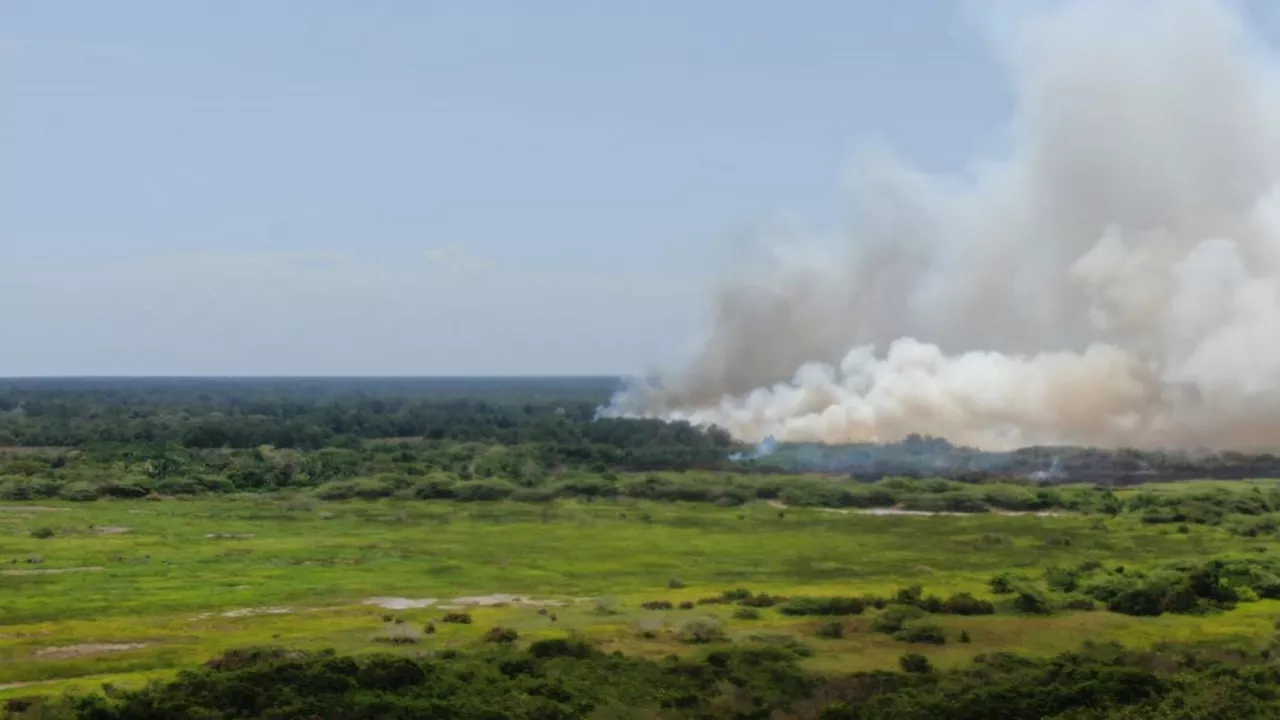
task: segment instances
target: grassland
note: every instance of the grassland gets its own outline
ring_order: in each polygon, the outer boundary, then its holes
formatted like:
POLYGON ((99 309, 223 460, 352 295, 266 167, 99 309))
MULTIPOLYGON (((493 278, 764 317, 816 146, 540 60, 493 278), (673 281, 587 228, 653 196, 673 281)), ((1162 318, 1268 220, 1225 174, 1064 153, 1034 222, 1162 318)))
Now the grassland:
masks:
MULTIPOLYGON (((525 639, 577 631, 609 648, 649 656, 692 651, 668 632, 644 639, 641 629, 673 628, 692 618, 717 616, 736 640, 759 634, 793 634, 817 650, 806 662, 815 669, 848 671, 893 666, 907 645, 869 630, 870 616, 853 617, 842 640, 815 638, 821 618, 788 617, 766 608, 756 620, 733 619, 734 606, 700 606, 692 610, 649 611, 641 602, 695 600, 737 587, 789 596, 888 594, 913 583, 942 595, 962 590, 990 598, 986 582, 996 572, 1075 564, 1088 559, 1138 568, 1172 560, 1236 553, 1274 555, 1273 543, 1202 525, 1180 532, 1125 516, 1117 518, 976 515, 964 517, 881 517, 755 504, 733 509, 701 504, 627 502, 459 503, 384 500, 338 502, 241 496, 215 500, 10 503, 0 509, 0 696, 73 686, 95 688, 103 682, 135 684, 203 661, 225 649, 265 643, 356 653, 376 649, 410 653, 473 644, 492 626, 512 627, 525 639), (442 624, 416 646, 388 646, 375 640, 398 620, 419 629, 461 598, 499 593, 557 603, 544 609, 532 604, 469 608, 473 625, 442 624), (432 607, 396 610, 368 603, 373 598, 436 599, 432 607)), ((1005 613, 980 617, 938 616, 947 633, 968 632, 972 643, 917 647, 941 667, 961 665, 976 654, 1002 648, 1041 656, 1075 648, 1085 639, 1109 639, 1144 648, 1166 641, 1264 644, 1270 639, 1280 602, 1263 600, 1217 615, 1140 618, 1105 612, 1065 612, 1043 617, 1005 613)))

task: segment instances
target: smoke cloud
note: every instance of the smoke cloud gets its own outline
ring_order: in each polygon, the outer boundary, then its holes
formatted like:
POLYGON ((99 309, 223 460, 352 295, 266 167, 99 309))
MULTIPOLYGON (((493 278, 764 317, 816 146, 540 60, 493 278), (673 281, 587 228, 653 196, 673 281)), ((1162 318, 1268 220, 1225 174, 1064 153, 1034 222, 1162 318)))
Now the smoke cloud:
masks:
POLYGON ((603 411, 608 415, 658 417, 721 425, 740 439, 824 442, 893 441, 913 432, 936 435, 991 450, 1037 444, 1255 449, 1280 447, 1280 67, 1230 5, 1206 0, 1082 0, 1032 12, 993 27, 992 45, 1006 65, 1018 99, 1007 156, 976 162, 963 178, 929 177, 884 154, 867 155, 857 164, 847 250, 836 258, 793 246, 776 247, 761 270, 736 276, 716 292, 711 331, 686 366, 632 384, 603 411))

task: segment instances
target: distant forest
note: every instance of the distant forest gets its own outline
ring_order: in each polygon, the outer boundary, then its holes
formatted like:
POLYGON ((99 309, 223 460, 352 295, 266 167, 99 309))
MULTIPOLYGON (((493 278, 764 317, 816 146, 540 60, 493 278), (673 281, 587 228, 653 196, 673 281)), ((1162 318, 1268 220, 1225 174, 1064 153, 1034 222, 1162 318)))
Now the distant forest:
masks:
POLYGON ((1168 452, 1059 447, 1028 448, 1009 453, 986 452, 955 446, 939 438, 911 436, 898 443, 837 445, 783 444, 774 451, 746 461, 730 459, 750 449, 719 428, 641 419, 597 419, 597 411, 623 383, 615 377, 531 377, 523 378, 144 378, 0 379, 0 447, 39 448, 91 448, 118 453, 127 448, 154 458, 158 447, 193 451, 246 450, 264 447, 310 452, 332 449, 356 450, 372 441, 428 442, 437 454, 455 446, 466 457, 483 457, 477 447, 519 449, 518 455, 548 473, 564 467, 596 471, 727 470, 752 474, 815 472, 873 482, 889 477, 945 478, 973 483, 1014 477, 1043 483, 1088 482, 1117 486, 1167 479, 1280 477, 1280 458, 1273 454, 1168 452))

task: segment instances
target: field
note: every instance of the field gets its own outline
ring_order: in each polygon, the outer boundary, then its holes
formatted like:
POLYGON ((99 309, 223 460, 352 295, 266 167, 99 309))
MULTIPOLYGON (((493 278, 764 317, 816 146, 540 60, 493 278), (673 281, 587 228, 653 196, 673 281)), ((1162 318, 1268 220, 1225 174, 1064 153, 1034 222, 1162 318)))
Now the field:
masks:
MULTIPOLYGON (((757 619, 736 619, 734 605, 702 605, 690 610, 644 610, 641 603, 693 601, 736 588, 788 596, 887 595, 914 583, 942 596, 961 590, 994 600, 986 581, 998 572, 1076 565, 1088 559, 1132 568, 1225 555, 1276 557, 1272 541, 1235 535, 1217 526, 1144 525, 1135 515, 1038 517, 1001 515, 884 517, 756 502, 732 509, 711 504, 560 500, 552 503, 465 503, 394 500, 323 502, 308 498, 236 495, 215 499, 8 502, 0 511, 0 697, 113 684, 131 686, 198 664, 229 648, 266 644, 357 653, 376 650, 407 653, 473 645, 493 626, 513 627, 523 639, 579 633, 608 649, 652 657, 696 651, 671 632, 695 617, 718 616, 733 640, 764 634, 796 636, 817 651, 804 662, 814 670, 845 672, 894 666, 908 645, 871 630, 873 612, 850 618, 843 639, 817 639, 815 630, 831 618, 791 617, 765 607, 757 619), (418 631, 433 620, 437 631, 406 647, 377 641, 380 636, 418 631), (453 606, 475 618, 470 626, 438 622, 453 606)), ((1280 601, 1260 600, 1219 614, 1136 617, 1101 610, 1035 615, 937 616, 948 636, 966 632, 973 642, 912 647, 941 667, 963 666, 976 654, 1001 649, 1042 656, 1075 649, 1086 639, 1111 639, 1139 649, 1163 642, 1263 646, 1271 639, 1280 601)))

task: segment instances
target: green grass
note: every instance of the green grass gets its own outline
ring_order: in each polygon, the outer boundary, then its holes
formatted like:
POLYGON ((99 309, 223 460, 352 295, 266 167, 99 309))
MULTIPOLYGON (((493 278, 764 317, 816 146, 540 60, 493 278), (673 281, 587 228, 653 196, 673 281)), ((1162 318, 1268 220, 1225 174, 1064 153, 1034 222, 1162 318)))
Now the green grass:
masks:
MULTIPOLYGON (((920 583, 932 594, 966 591, 989 597, 985 581, 997 572, 1097 560, 1134 567, 1232 552, 1254 552, 1262 543, 1199 525, 1186 535, 1124 517, 1106 520, 1107 530, 1093 529, 1093 518, 979 515, 968 517, 875 517, 754 505, 741 508, 648 503, 464 504, 390 501, 327 503, 239 497, 210 500, 5 504, 0 519, 0 685, 52 681, 48 684, 0 690, 0 696, 60 691, 70 683, 134 683, 196 664, 228 648, 265 643, 353 652, 390 649, 373 641, 389 614, 419 627, 442 613, 437 607, 393 612, 362 603, 373 596, 441 599, 504 592, 563 601, 555 622, 528 606, 473 609, 473 626, 436 624, 440 632, 398 652, 470 645, 495 624, 513 627, 526 639, 577 630, 611 648, 654 656, 691 650, 665 631, 652 640, 639 637, 638 626, 674 628, 689 618, 716 615, 736 640, 755 634, 794 634, 817 651, 808 664, 825 671, 891 667, 908 646, 869 630, 870 614, 850 619, 844 639, 824 641, 813 633, 827 618, 791 618, 765 608, 757 620, 732 620, 733 606, 709 606, 690 611, 639 610, 645 600, 692 600, 737 587, 786 595, 886 595, 905 585, 920 583), (142 649, 51 657, 47 649, 90 644, 143 643, 142 649), (282 614, 226 616, 238 609, 289 608, 282 614), (616 614, 600 614, 592 598, 609 598, 616 614), (54 528, 54 537, 33 538, 33 530, 54 528), (64 573, 28 572, 75 568, 101 568, 64 573), (675 591, 666 586, 673 577, 688 585, 675 591)), ((953 638, 966 629, 974 642, 923 648, 937 665, 955 665, 995 648, 1045 655, 1075 648, 1084 639, 1112 639, 1142 647, 1166 640, 1266 642, 1280 602, 1257 602, 1217 616, 1136 618, 1103 612, 1043 616, 938 617, 938 622, 953 638)))

